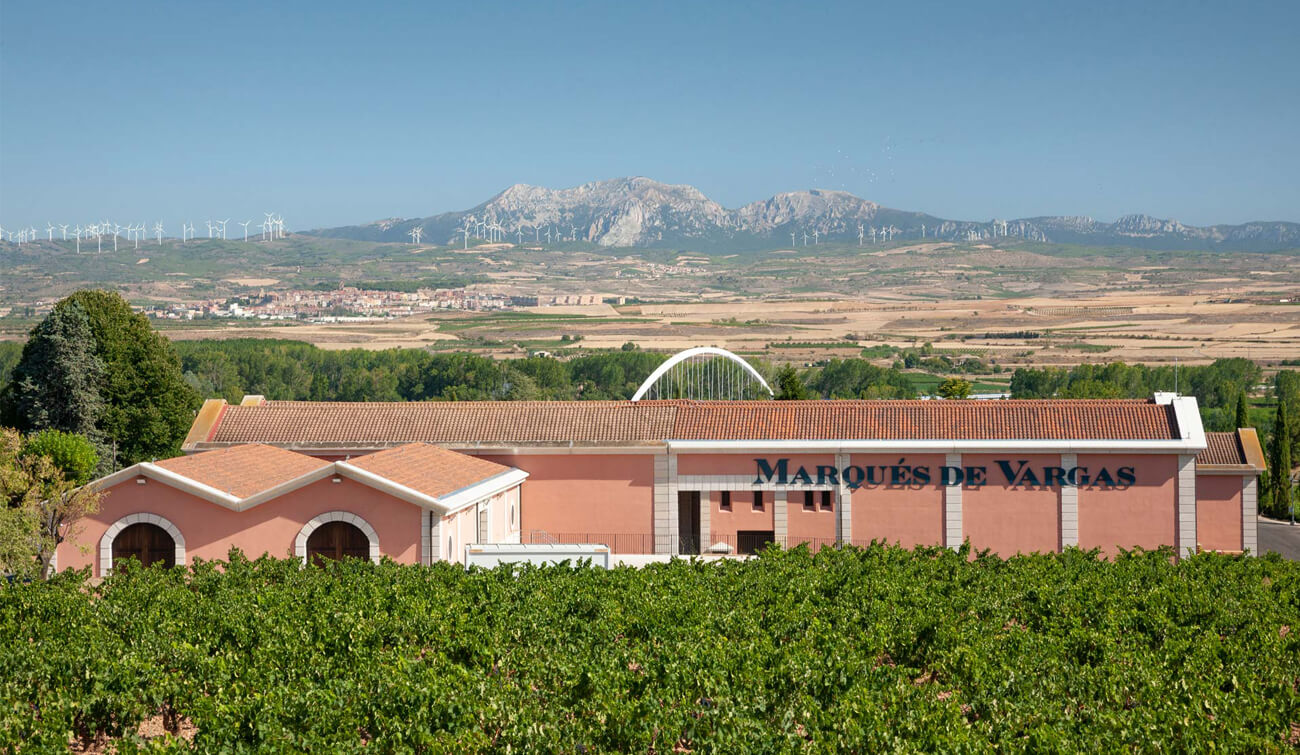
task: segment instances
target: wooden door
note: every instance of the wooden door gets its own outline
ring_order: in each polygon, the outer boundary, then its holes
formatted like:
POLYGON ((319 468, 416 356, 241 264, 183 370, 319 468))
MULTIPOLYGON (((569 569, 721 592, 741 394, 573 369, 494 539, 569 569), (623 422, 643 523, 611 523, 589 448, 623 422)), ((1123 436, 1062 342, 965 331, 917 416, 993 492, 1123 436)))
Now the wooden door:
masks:
POLYGON ((366 535, 356 526, 346 522, 337 521, 327 523, 319 527, 309 536, 307 544, 307 563, 317 563, 321 560, 340 560, 346 557, 365 559, 370 558, 370 544, 366 535))
POLYGON ((155 524, 141 522, 130 525, 121 531, 113 541, 112 552, 113 565, 116 569, 121 559, 134 558, 146 567, 158 562, 168 567, 175 566, 175 542, 168 532, 155 524))

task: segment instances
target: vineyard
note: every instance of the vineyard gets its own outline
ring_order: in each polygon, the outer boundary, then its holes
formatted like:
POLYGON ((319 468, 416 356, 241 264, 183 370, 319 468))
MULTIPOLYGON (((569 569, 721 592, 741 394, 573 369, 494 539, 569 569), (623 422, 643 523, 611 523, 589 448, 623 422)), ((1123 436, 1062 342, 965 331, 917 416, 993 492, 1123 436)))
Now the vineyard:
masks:
POLYGON ((0 586, 0 749, 25 752, 65 751, 70 746, 98 751, 559 752, 1201 751, 1286 752, 1300 742, 1300 563, 1208 555, 1173 563, 1169 553, 1133 553, 1108 563, 1082 551, 1002 560, 939 549, 875 548, 772 551, 750 561, 689 562, 607 571, 561 567, 467 572, 449 565, 419 567, 349 562, 322 570, 287 561, 233 559, 172 570, 129 568, 97 585, 74 573, 43 583, 0 586))

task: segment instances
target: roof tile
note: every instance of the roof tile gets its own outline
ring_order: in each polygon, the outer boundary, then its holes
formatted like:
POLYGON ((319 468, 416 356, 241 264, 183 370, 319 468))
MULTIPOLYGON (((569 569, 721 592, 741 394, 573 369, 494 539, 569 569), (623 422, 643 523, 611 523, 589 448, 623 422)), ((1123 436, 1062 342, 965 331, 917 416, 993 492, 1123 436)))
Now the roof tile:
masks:
POLYGON ((240 498, 246 498, 324 467, 330 466, 330 462, 270 445, 252 443, 213 450, 191 455, 156 461, 155 465, 174 473, 240 498))
POLYGON ((411 443, 348 460, 349 465, 370 472, 434 498, 438 498, 511 470, 510 467, 423 443, 411 443))

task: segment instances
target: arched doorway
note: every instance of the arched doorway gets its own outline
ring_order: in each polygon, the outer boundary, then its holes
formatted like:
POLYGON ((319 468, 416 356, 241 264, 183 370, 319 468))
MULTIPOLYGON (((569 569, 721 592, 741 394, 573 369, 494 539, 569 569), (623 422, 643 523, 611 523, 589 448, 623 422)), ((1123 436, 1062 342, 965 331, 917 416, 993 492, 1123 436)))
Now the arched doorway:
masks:
POLYGON ((124 559, 133 558, 146 567, 159 562, 168 568, 176 565, 176 543, 172 536, 163 527, 147 522, 137 522, 122 529, 112 540, 112 565, 116 569, 124 559))
POLYGON ((340 560, 346 557, 365 559, 370 559, 370 541, 366 534, 358 527, 346 521, 331 521, 316 528, 307 539, 306 548, 307 563, 317 564, 325 560, 340 560))

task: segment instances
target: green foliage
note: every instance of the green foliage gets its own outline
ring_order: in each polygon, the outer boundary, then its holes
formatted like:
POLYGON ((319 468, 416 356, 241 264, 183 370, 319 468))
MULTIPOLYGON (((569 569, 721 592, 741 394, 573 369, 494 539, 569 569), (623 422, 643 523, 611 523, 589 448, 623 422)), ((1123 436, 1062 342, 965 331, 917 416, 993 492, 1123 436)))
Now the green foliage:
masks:
POLYGON ((803 381, 794 367, 790 365, 784 365, 778 372, 776 376, 777 387, 775 398, 779 400, 803 400, 811 397, 803 381))
POLYGON ((971 383, 960 378, 950 378, 940 383, 937 389, 938 395, 945 399, 966 399, 970 396, 972 389, 971 383))
POLYGON ((1126 554, 1109 563, 1083 551, 1002 559, 942 549, 870 548, 769 551, 753 561, 681 561, 639 569, 522 568, 467 572, 452 565, 417 567, 350 561, 321 570, 267 558, 168 570, 128 567, 95 586, 82 573, 0 590, 0 697, 17 703, 0 707, 0 749, 47 752, 101 736, 132 750, 138 722, 157 714, 196 726, 195 740, 154 741, 175 751, 416 752, 806 752, 1167 751, 1284 752, 1300 705, 1295 679, 1300 677, 1300 563, 1206 554, 1174 563, 1167 551, 1126 554))
POLYGON ((36 327, 14 372, 10 389, 12 413, 16 412, 25 430, 51 428, 84 434, 96 441, 110 468, 152 458, 175 456, 199 405, 198 395, 182 379, 178 360, 168 341, 153 331, 146 317, 133 313, 123 297, 110 291, 83 290, 60 301, 49 316, 36 327), (76 397, 59 415, 59 396, 76 397), (88 325, 93 351, 83 342, 82 326, 88 325))
POLYGON ((1238 393, 1234 417, 1234 428, 1247 428, 1252 426, 1250 421, 1248 403, 1246 392, 1244 390, 1238 393))
POLYGON ((11 380, 4 389, 2 413, 4 422, 24 431, 52 429, 96 437, 106 409, 101 394, 105 380, 104 361, 97 355, 97 346, 87 311, 74 302, 55 309, 33 329, 11 374, 11 380))
POLYGON ((1292 463, 1291 435, 1292 428, 1288 401, 1278 400, 1270 447, 1269 470, 1269 481, 1268 513, 1278 517, 1289 516, 1293 502, 1293 487, 1291 479, 1292 463))
POLYGON ((0 427, 0 572, 28 578, 35 577, 43 578, 52 573, 52 560, 57 547, 74 536, 80 521, 84 516, 97 510, 101 494, 67 475, 55 460, 63 461, 74 473, 89 475, 97 460, 88 442, 78 436, 60 437, 56 430, 40 439, 25 441, 16 430, 0 427), (52 454, 40 453, 41 449, 50 450, 52 454))
POLYGON ((861 399, 914 398, 916 394, 913 383, 898 369, 878 367, 863 359, 833 359, 808 377, 808 385, 816 396, 828 399, 861 399))
POLYGON ((85 436, 50 429, 38 432, 26 439, 22 452, 23 456, 43 456, 49 459, 61 473, 65 479, 76 484, 84 484, 92 479, 99 463, 99 455, 92 443, 85 436))
POLYGON ((1133 365, 1117 362, 1100 365, 1086 364, 1068 368, 1017 369, 1012 375, 1011 390, 1013 398, 1041 398, 1062 397, 1085 398, 1146 398, 1158 391, 1173 391, 1176 387, 1182 394, 1196 396, 1202 409, 1232 407, 1238 394, 1259 382, 1261 375, 1260 367, 1246 358, 1219 359, 1205 366, 1163 366, 1133 365))

